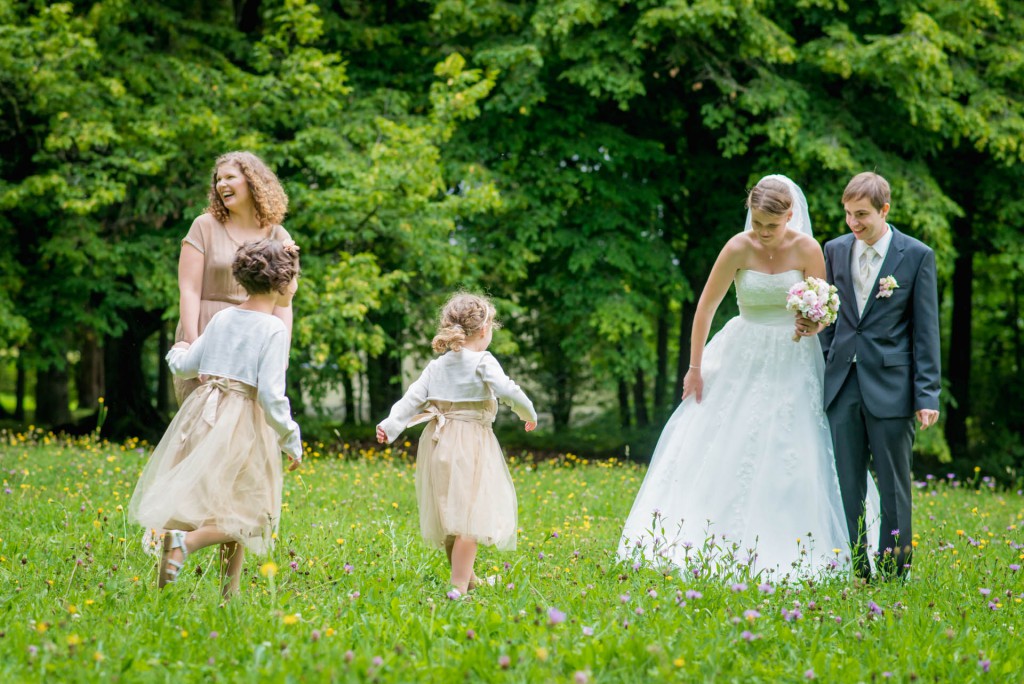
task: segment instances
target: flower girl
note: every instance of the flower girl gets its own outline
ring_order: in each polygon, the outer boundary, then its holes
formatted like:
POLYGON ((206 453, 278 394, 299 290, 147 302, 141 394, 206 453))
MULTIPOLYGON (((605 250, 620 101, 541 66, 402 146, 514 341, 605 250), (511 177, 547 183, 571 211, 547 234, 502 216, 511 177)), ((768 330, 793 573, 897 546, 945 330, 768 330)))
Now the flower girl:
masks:
POLYGON ((457 599, 478 584, 473 569, 478 544, 493 545, 502 550, 515 549, 517 529, 517 500, 511 477, 492 427, 497 411, 496 398, 506 402, 525 423, 526 432, 535 429, 537 416, 529 398, 504 372, 496 359, 487 350, 496 324, 494 307, 486 297, 469 294, 454 294, 442 309, 438 332, 431 345, 441 356, 431 361, 376 430, 378 442, 393 442, 406 427, 429 421, 420 438, 417 457, 416 486, 422 536, 430 545, 446 548, 454 591, 448 595, 457 599))
POLYGON ((283 322, 272 314, 276 306, 288 306, 297 287, 299 268, 298 248, 293 244, 268 239, 245 244, 236 251, 232 273, 250 296, 243 304, 216 313, 195 343, 177 342, 166 356, 172 373, 181 378, 199 377, 204 383, 189 395, 162 438, 140 478, 129 507, 130 517, 148 529, 144 541, 147 551, 160 554, 158 584, 161 588, 177 579, 189 554, 217 543, 221 548, 222 593, 226 598, 237 592, 245 548, 262 555, 271 550, 280 515, 282 492, 281 450, 288 454, 293 471, 302 459, 300 428, 293 419, 284 386, 289 347, 289 334, 283 322))

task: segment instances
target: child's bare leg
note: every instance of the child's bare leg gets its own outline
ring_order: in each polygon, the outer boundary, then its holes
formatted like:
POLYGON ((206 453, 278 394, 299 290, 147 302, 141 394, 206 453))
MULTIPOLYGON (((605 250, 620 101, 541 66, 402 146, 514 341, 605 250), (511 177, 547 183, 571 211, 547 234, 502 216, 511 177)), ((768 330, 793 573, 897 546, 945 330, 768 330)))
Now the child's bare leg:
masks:
POLYGON ((464 594, 469 590, 469 583, 473 575, 473 566, 477 550, 477 544, 475 540, 459 537, 454 540, 451 562, 451 582, 458 591, 464 594))
POLYGON ((222 586, 222 595, 225 600, 238 593, 240 586, 240 580, 241 570, 244 564, 244 547, 236 542, 230 542, 220 544, 220 566, 222 586))
POLYGON ((450 567, 451 566, 452 560, 453 548, 455 543, 456 537, 454 536, 447 536, 444 541, 447 559, 450 567))
MULTIPOLYGON (((201 527, 192 531, 187 532, 185 538, 185 545, 187 550, 190 554, 213 544, 224 543, 232 541, 232 538, 222 532, 213 525, 201 527)), ((183 562, 184 554, 180 548, 172 548, 168 554, 168 558, 177 562, 183 562)), ((170 534, 169 531, 164 534, 170 534)))

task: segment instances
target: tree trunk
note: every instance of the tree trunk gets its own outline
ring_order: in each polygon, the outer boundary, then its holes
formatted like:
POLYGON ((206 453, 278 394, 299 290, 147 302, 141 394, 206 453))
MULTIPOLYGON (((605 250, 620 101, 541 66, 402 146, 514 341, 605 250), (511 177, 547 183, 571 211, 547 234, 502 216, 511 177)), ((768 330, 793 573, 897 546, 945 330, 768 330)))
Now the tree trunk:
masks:
POLYGON ((353 380, 350 375, 345 375, 342 379, 341 383, 344 400, 344 418, 343 423, 353 425, 359 423, 358 402, 358 398, 356 394, 353 380))
POLYGON ((405 318, 401 311, 381 311, 374 321, 385 331, 387 342, 384 350, 378 357, 368 359, 367 368, 367 380, 371 420, 375 421, 380 420, 387 416, 393 404, 400 399, 403 393, 401 344, 406 334, 405 318))
POLYGON ((107 391, 105 402, 108 413, 101 432, 104 437, 115 440, 133 436, 147 439, 152 442, 158 441, 166 425, 164 417, 156 411, 143 371, 142 354, 144 341, 160 328, 161 318, 160 313, 141 310, 133 310, 124 313, 124 320, 128 322, 128 326, 119 337, 107 337, 104 346, 105 384, 107 391))
POLYGON ((618 382, 618 397, 620 424, 623 429, 627 429, 631 427, 631 411, 629 403, 629 389, 627 383, 621 379, 618 382))
POLYGON ((27 386, 27 374, 22 357, 19 356, 16 366, 15 408, 13 417, 16 421, 25 422, 25 398, 27 386))
POLYGON ((96 409, 98 405, 98 399, 104 395, 103 379, 104 372, 102 351, 97 334, 91 330, 84 330, 81 337, 80 348, 81 357, 76 369, 76 384, 79 409, 96 409))
POLYGON ((43 370, 38 370, 36 376, 36 409, 34 421, 37 425, 51 427, 71 423, 72 416, 69 406, 69 375, 66 368, 51 367, 43 370))
POLYGON ((666 299, 663 303, 657 320, 656 339, 656 373, 653 394, 653 412, 656 419, 660 422, 669 414, 667 395, 668 380, 667 376, 668 356, 668 304, 666 299))
POLYGON ((691 332, 696 309, 696 302, 683 301, 681 305, 680 325, 678 342, 679 350, 677 361, 677 369, 674 392, 670 408, 674 409, 680 401, 683 391, 683 381, 689 368, 691 332))
POLYGON ((650 418, 647 405, 646 394, 646 384, 645 375, 642 369, 637 369, 633 386, 634 406, 637 426, 642 428, 650 425, 650 418))
POLYGON ((945 425, 945 435, 954 459, 967 457, 967 420, 970 415, 970 384, 972 357, 971 349, 972 339, 973 309, 972 304, 974 272, 973 260, 975 248, 971 234, 971 224, 969 219, 959 218, 954 225, 954 246, 957 250, 952 281, 953 305, 947 376, 949 380, 950 394, 953 399, 945 425))
POLYGON ((169 327, 170 323, 166 320, 162 320, 159 328, 157 352, 158 356, 157 367, 156 410, 162 415, 168 415, 174 403, 173 398, 172 377, 168 366, 164 358, 172 345, 169 327))

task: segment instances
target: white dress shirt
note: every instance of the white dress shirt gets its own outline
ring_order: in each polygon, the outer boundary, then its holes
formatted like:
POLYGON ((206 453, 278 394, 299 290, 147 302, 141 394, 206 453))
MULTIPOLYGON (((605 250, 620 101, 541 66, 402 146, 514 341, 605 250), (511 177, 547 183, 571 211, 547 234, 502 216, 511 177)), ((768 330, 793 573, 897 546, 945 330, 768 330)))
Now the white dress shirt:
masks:
POLYGON ((893 233, 891 227, 887 225, 887 229, 884 235, 870 247, 878 254, 878 258, 870 269, 868 280, 864 283, 860 283, 860 258, 869 246, 863 240, 856 240, 852 252, 852 262, 851 266, 854 279, 857 284, 858 306, 859 313, 863 314, 867 301, 874 289, 874 285, 878 280, 880 271, 890 245, 893 233))

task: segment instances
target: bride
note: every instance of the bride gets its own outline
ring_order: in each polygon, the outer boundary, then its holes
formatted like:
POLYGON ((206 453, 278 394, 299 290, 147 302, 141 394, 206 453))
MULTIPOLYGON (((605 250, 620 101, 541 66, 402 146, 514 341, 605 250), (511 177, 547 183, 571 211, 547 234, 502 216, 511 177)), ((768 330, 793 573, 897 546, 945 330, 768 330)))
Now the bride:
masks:
POLYGON ((808 276, 825 279, 823 251, 813 238, 806 201, 800 188, 785 176, 773 175, 762 178, 749 194, 746 230, 732 237, 719 254, 698 302, 692 330, 690 365, 684 380, 683 401, 667 422, 623 530, 619 548, 620 558, 673 564, 700 573, 702 569, 722 576, 758 575, 777 579, 813 577, 850 565, 850 546, 835 467, 827 418, 822 405, 823 355, 814 331, 796 329, 799 341, 794 341, 795 315, 785 308, 787 289, 808 276), (705 346, 713 316, 734 281, 740 312, 705 346))

